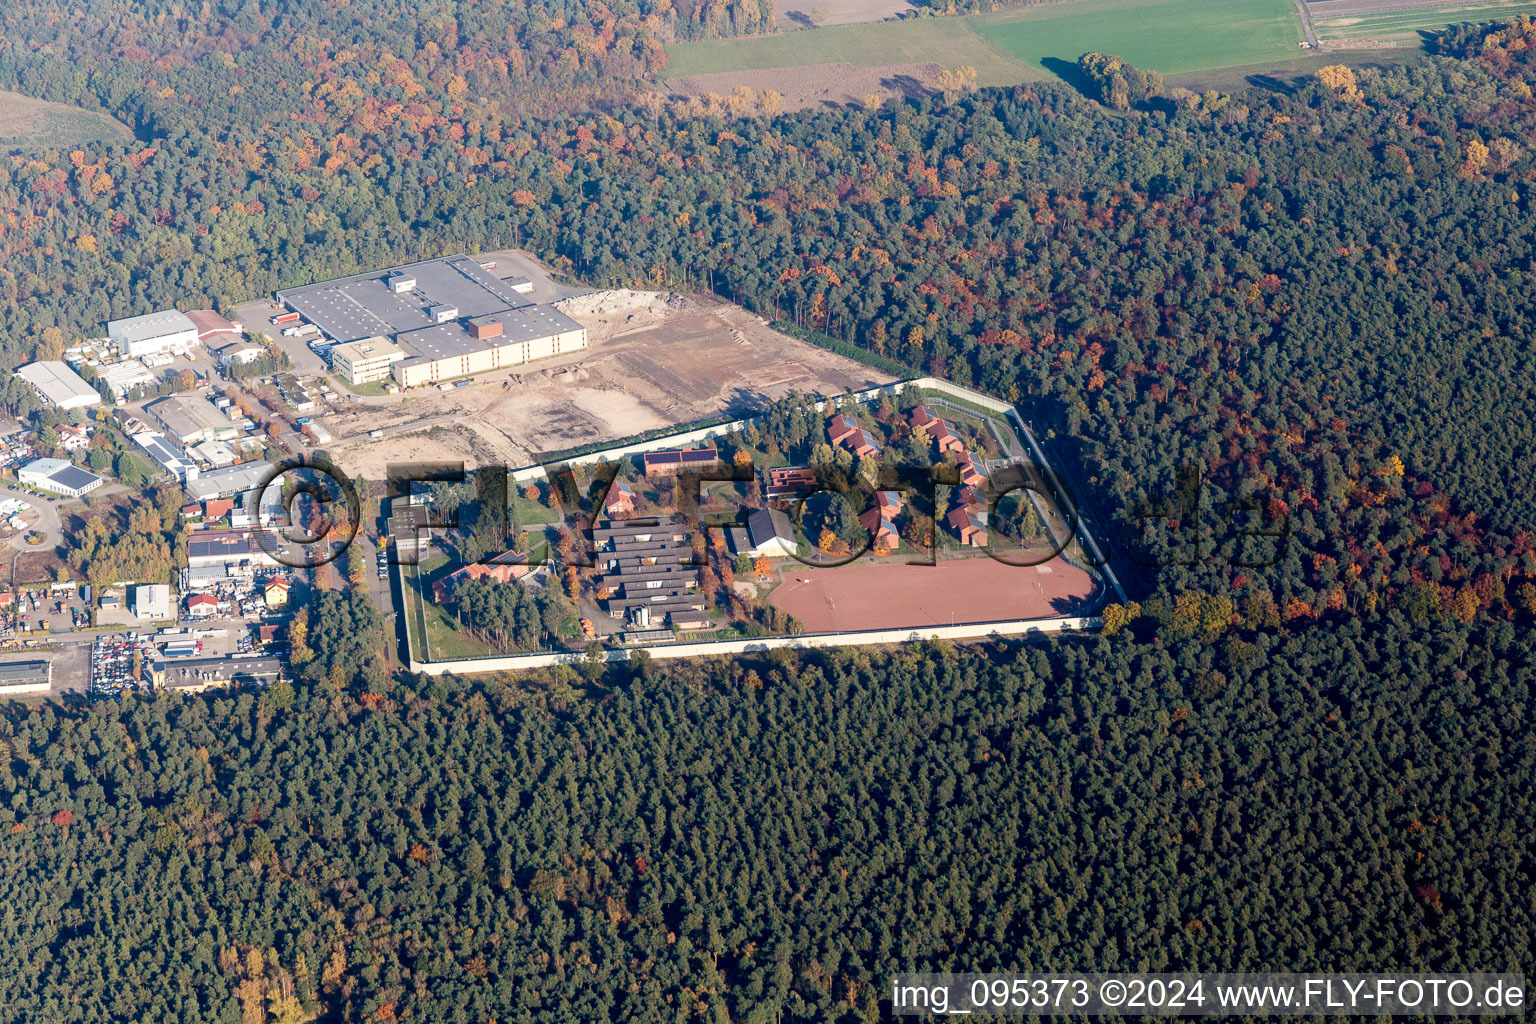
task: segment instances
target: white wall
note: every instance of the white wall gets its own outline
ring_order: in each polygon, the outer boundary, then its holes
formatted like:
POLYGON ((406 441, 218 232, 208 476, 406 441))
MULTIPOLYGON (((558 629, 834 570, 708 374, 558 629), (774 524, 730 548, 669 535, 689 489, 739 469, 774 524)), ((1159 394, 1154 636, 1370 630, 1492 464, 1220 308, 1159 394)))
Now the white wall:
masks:
MULTIPOLYGON (((673 644, 634 648, 645 652, 654 660, 764 652, 775 649, 804 649, 909 643, 927 640, 958 640, 1043 635, 1066 631, 1086 631, 1098 628, 1100 620, 1094 617, 1071 617, 908 629, 895 629, 673 644)), ((429 662, 418 662, 412 647, 410 671, 434 675, 465 675, 512 671, 580 662, 582 655, 574 653, 538 653, 476 659, 429 662)), ((631 649, 605 650, 605 660, 612 662, 628 661, 631 649)))

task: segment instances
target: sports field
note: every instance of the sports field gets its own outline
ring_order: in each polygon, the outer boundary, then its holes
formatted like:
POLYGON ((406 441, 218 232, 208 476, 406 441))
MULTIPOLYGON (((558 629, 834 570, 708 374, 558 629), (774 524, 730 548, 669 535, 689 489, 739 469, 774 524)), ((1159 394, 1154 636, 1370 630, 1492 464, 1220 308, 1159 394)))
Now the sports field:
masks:
POLYGON ((996 13, 959 17, 933 17, 827 28, 741 39, 687 43, 671 47, 667 77, 774 68, 790 68, 844 62, 859 68, 930 62, 946 67, 969 65, 976 68, 980 85, 1003 85, 1048 78, 1089 51, 1116 53, 1137 66, 1170 74, 1283 61, 1297 57, 1301 21, 1291 0, 1072 0, 996 13))
POLYGON ((1506 20, 1520 14, 1536 15, 1536 3, 1525 0, 1498 0, 1494 2, 1466 4, 1443 4, 1396 9, 1404 0, 1378 0, 1374 3, 1357 0, 1324 0, 1308 4, 1310 15, 1319 39, 1325 43, 1352 40, 1371 40, 1399 45, 1419 45, 1421 32, 1440 30, 1453 23, 1506 20))
POLYGON ((896 562, 865 562, 820 570, 797 564, 784 569, 785 581, 770 594, 770 604, 799 619, 807 632, 936 626, 1053 617, 1086 613, 1096 585, 1090 575, 1058 558, 1039 566, 1015 567, 984 556, 940 561, 933 565, 909 565, 896 562))

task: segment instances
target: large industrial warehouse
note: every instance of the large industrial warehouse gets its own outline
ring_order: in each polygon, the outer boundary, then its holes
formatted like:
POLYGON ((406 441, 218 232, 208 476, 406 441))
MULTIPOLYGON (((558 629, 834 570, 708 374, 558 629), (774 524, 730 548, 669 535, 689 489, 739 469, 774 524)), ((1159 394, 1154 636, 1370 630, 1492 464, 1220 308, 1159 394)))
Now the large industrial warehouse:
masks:
POLYGON ((586 329, 551 306, 527 303, 512 287, 481 267, 477 262, 462 254, 280 291, 275 299, 317 326, 327 337, 340 344, 383 339, 398 346, 406 357, 392 364, 391 374, 401 386, 410 387, 517 366, 534 360, 586 348, 586 329))
POLYGON ((57 361, 38 361, 21 367, 14 373, 33 386, 41 400, 50 407, 60 411, 68 411, 90 407, 101 404, 101 396, 98 391, 64 363, 57 361))

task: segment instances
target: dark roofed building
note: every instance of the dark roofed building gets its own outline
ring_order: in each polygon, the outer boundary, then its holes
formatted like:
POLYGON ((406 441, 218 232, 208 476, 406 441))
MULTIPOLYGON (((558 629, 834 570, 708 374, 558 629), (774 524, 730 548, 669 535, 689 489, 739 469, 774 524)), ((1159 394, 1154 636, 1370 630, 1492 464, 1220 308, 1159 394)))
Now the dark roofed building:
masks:
POLYGON ((192 533, 188 540, 188 567, 240 564, 261 565, 276 565, 280 563, 266 549, 276 550, 279 545, 276 534, 264 533, 268 543, 263 547, 262 537, 263 531, 207 530, 192 533))
POLYGON ((0 695, 7 696, 48 693, 51 689, 51 662, 44 660, 29 660, 25 661, 0 662, 0 695))
POLYGON ((746 528, 748 547, 741 552, 751 557, 784 557, 792 554, 799 549, 793 526, 788 516, 778 509, 755 509, 748 514, 746 528))
POLYGON ((592 531, 597 561, 604 571, 598 585, 610 595, 606 599, 609 613, 619 618, 628 617, 640 628, 655 628, 667 622, 675 629, 709 625, 707 602, 698 592, 699 574, 697 567, 684 563, 691 554, 686 532, 668 516, 660 519, 598 522, 592 531))

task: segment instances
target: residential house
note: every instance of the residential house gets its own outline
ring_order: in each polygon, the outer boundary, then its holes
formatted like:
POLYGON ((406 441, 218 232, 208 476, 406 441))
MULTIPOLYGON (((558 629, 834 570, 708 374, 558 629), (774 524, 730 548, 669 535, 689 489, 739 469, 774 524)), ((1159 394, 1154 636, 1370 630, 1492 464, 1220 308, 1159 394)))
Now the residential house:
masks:
POLYGON ((609 517, 633 515, 638 510, 639 499, 632 487, 621 481, 616 481, 610 489, 604 509, 609 517))
POLYGON ((843 446, 852 451, 856 456, 866 458, 877 458, 881 452, 881 448, 875 437, 868 431, 860 428, 853 434, 844 439, 843 446))
POLYGON ((235 506, 234 498, 213 498, 203 503, 203 512, 205 519, 211 522, 221 520, 228 516, 233 510, 235 506))
POLYGON ((268 608, 273 610, 284 607, 288 602, 291 585, 289 580, 284 577, 273 577, 267 582, 263 592, 264 602, 268 608))
POLYGON ((986 510, 988 503, 985 493, 977 486, 964 486, 955 490, 953 495, 955 504, 978 514, 986 510))
POLYGON ((978 488, 987 482, 987 476, 983 466, 974 454, 968 450, 962 449, 957 458, 957 464, 960 470, 961 482, 966 486, 978 488))
POLYGON ((959 452, 964 446, 960 439, 952 430, 947 422, 934 414, 928 405, 920 405, 909 414, 908 423, 915 430, 920 428, 936 446, 940 454, 950 451, 959 452))
POLYGON ((946 521, 962 544, 979 547, 987 545, 987 531, 985 526, 974 513, 963 507, 959 507, 950 511, 946 521))
POLYGON ((213 594, 200 593, 191 595, 187 600, 187 606, 186 617, 190 619, 211 617, 217 613, 219 601, 213 594))
POLYGON ((859 516, 861 524, 873 535, 872 548, 878 552, 887 552, 895 550, 899 546, 900 537, 892 520, 883 514, 880 508, 871 508, 859 516))
POLYGON ((89 446, 91 428, 87 425, 61 424, 56 431, 60 445, 66 452, 74 452, 89 446))
POLYGON ((853 418, 840 413, 831 418, 827 427, 829 441, 834 446, 841 445, 846 440, 861 429, 853 418))

